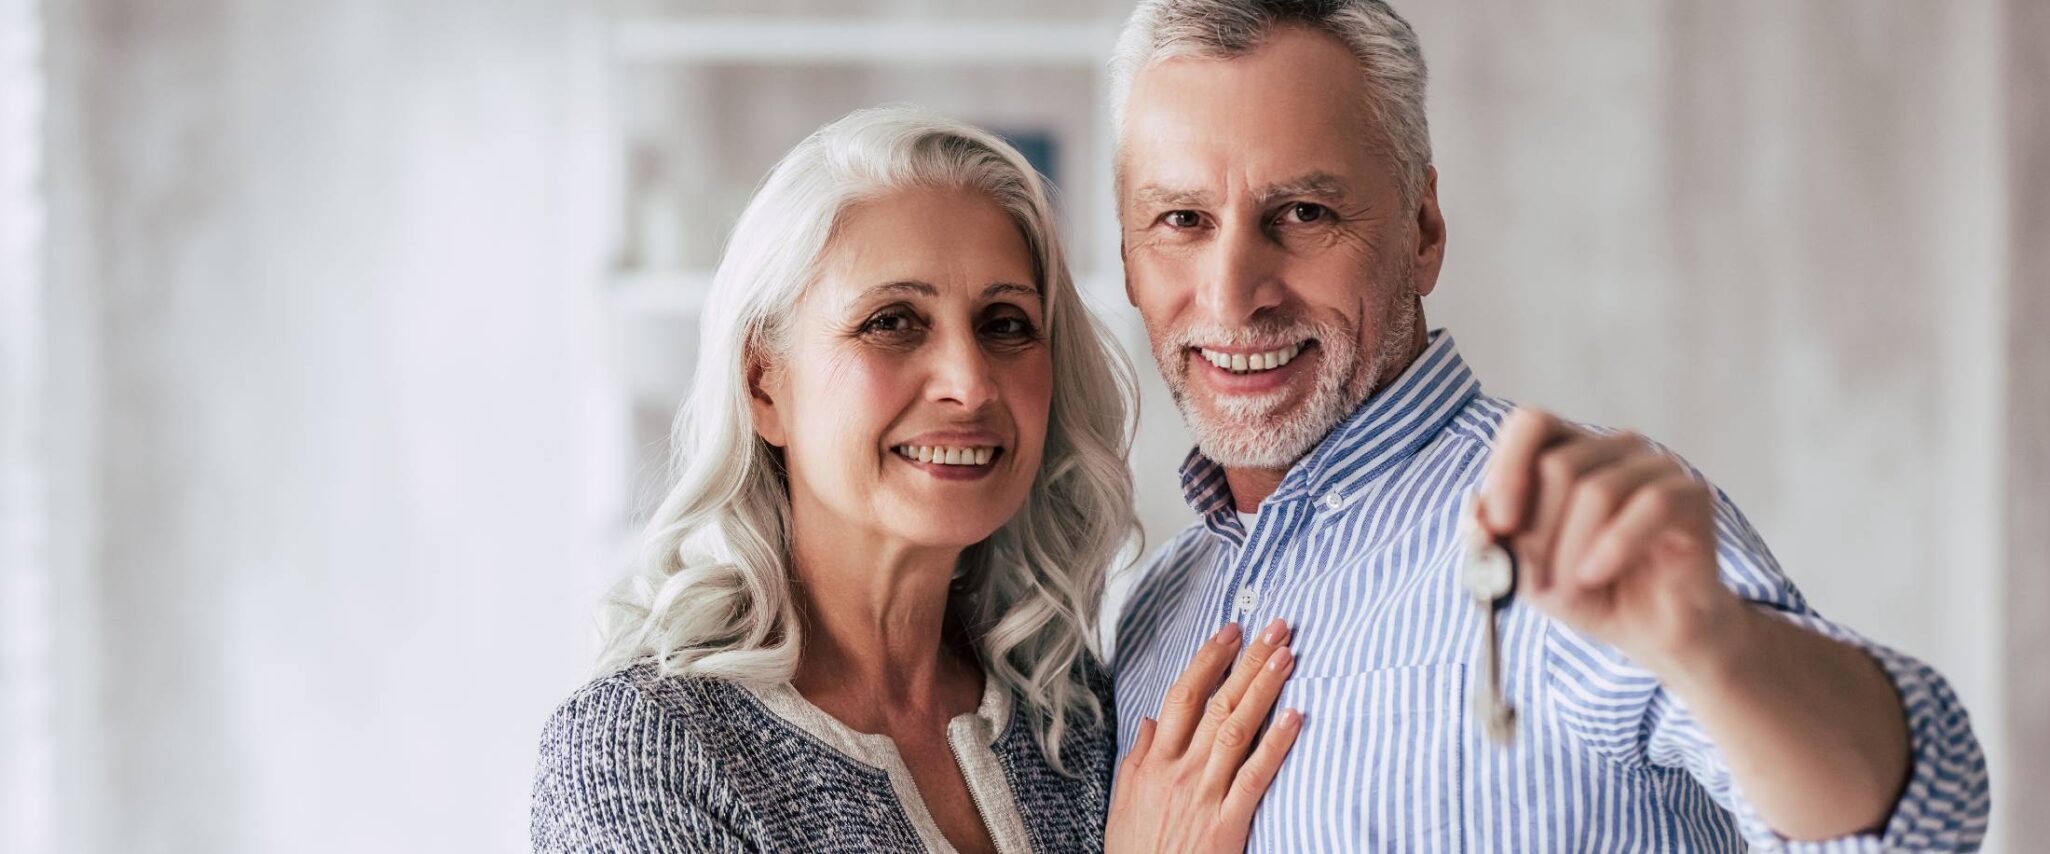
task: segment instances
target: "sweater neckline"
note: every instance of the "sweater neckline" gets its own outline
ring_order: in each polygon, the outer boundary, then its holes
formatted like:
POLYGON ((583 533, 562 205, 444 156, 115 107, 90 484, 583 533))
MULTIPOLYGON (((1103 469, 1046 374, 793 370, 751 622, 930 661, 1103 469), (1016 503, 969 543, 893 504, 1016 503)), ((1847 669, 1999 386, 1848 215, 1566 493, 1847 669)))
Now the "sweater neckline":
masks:
MULTIPOLYGON (((1013 709, 1010 694, 985 674, 983 695, 977 710, 952 717, 948 725, 948 740, 986 829, 1000 854, 1031 851, 1031 844, 1013 792, 994 747, 1010 723, 1013 709)), ((772 714, 853 761, 885 773, 910 824, 928 851, 956 854, 938 826, 893 740, 888 735, 858 732, 802 696, 788 681, 771 686, 741 685, 772 714)))

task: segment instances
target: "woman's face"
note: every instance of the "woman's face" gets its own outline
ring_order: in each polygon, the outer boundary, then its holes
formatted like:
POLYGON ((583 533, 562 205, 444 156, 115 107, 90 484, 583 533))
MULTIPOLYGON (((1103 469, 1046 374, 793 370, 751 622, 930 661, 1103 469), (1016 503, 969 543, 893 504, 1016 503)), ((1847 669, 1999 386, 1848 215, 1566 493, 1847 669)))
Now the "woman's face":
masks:
POLYGON ((827 526, 926 546, 967 547, 989 536, 1023 506, 1041 461, 1052 388, 1052 363, 1031 255, 1018 227, 996 203, 972 191, 901 190, 847 210, 823 260, 821 276, 795 309, 790 347, 752 377, 756 432, 784 450, 795 515, 801 527, 827 526))

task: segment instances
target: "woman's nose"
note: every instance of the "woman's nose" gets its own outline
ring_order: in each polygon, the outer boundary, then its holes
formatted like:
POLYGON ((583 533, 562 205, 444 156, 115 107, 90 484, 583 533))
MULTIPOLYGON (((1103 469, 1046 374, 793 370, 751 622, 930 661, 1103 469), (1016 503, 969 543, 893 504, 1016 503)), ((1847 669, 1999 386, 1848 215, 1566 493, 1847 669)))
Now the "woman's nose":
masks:
POLYGON ((960 404, 970 410, 978 410, 996 399, 997 389, 990 359, 972 334, 947 335, 935 352, 928 392, 934 401, 960 404))

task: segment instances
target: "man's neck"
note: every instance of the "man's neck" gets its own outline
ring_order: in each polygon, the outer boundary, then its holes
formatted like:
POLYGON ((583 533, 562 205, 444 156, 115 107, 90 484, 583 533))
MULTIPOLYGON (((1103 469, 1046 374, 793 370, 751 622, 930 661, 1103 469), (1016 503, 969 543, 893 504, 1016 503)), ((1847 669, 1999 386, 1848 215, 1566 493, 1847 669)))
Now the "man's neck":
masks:
POLYGON ((1238 512, 1247 513, 1255 512, 1262 501, 1277 490, 1289 469, 1276 470, 1243 468, 1225 468, 1225 477, 1238 512))

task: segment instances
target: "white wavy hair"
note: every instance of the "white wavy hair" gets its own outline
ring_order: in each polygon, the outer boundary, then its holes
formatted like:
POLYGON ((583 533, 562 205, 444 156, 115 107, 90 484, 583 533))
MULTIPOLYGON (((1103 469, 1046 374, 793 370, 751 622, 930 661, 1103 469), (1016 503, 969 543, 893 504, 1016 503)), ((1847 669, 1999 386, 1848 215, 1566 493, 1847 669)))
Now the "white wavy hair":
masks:
POLYGON ((948 611, 968 633, 986 676, 1021 700, 1047 757, 1059 769, 1061 736, 1077 715, 1099 725, 1105 712, 1085 681, 1091 659, 1101 654, 1095 632, 1106 571, 1137 528, 1126 456, 1132 432, 1125 415, 1136 386, 1131 364, 1082 304, 1063 257, 1048 189, 1020 152, 988 131, 905 107, 859 110, 814 132, 776 165, 736 223, 705 303, 695 381, 674 422, 673 486, 645 529, 641 571, 624 582, 608 602, 601 667, 610 670, 652 659, 664 673, 770 686, 792 679, 802 644, 790 579, 789 489, 779 459, 753 429, 746 376, 752 360, 772 361, 786 351, 791 314, 812 282, 844 210, 856 203, 904 188, 962 189, 986 194, 1013 218, 1034 257, 1055 381, 1042 463, 1023 508, 990 537, 962 553, 948 611))
POLYGON ((1371 92, 1366 109, 1387 138, 1381 141, 1395 161, 1398 184, 1405 200, 1415 201, 1421 194, 1432 155, 1425 106, 1427 67, 1414 29, 1383 0, 1140 0, 1119 35, 1110 65, 1112 114, 1120 137, 1132 83, 1139 71, 1156 62, 1181 55, 1226 60, 1255 50, 1276 27, 1292 23, 1338 38, 1354 56, 1371 92))

